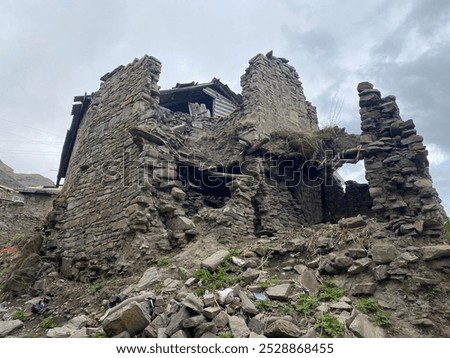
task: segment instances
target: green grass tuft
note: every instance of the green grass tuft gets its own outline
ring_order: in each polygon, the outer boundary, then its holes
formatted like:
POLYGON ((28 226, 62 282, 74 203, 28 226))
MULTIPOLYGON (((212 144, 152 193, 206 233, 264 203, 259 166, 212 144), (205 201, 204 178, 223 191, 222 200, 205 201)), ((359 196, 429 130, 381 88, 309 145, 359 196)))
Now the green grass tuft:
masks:
POLYGON ((197 290, 197 293, 200 297, 200 293, 204 294, 205 290, 211 290, 220 289, 232 286, 236 284, 240 281, 240 276, 232 271, 230 266, 228 262, 224 262, 218 267, 214 273, 209 272, 207 269, 201 268, 195 271, 193 277, 200 281, 200 288, 203 290, 197 290))
POLYGON ((365 313, 373 313, 377 312, 380 308, 378 304, 374 299, 370 298, 359 298, 355 303, 355 307, 361 311, 365 313))
POLYGON ((49 318, 45 318, 40 324, 39 327, 43 330, 51 329, 52 328, 56 327, 56 323, 54 321, 51 317, 47 317, 49 318))
POLYGON ((169 265, 170 265, 170 260, 167 258, 162 258, 157 262, 157 266, 160 267, 165 267, 169 265))
POLYGON ((260 300, 255 302, 255 307, 261 312, 268 312, 272 310, 272 302, 269 300, 260 300))
POLYGON ((315 327, 318 332, 322 336, 332 338, 336 338, 343 337, 344 331, 344 324, 340 322, 334 317, 328 314, 326 314, 319 317, 316 322, 315 327))
POLYGON ((315 308, 319 307, 319 300, 316 298, 305 294, 300 296, 299 297, 295 303, 295 310, 300 313, 306 316, 310 316, 313 312, 315 308))
POLYGON ((23 322, 26 320, 25 314, 22 310, 19 310, 15 311, 12 315, 12 319, 15 320, 19 320, 23 322))

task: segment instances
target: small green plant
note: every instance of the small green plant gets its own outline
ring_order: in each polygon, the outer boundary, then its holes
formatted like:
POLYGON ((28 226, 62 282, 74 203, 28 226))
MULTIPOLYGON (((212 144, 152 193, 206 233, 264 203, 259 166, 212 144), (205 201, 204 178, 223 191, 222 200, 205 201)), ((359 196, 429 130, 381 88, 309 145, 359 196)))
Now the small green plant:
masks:
POLYGON ((233 334, 231 332, 227 331, 223 332, 220 332, 218 335, 219 338, 233 338, 233 334))
POLYGON ((94 295, 98 293, 103 287, 103 285, 99 283, 95 284, 93 284, 90 289, 91 289, 91 291, 94 295))
POLYGON ((151 289, 157 293, 161 292, 164 286, 164 283, 162 281, 158 281, 158 283, 157 281, 154 285, 153 284, 151 289))
POLYGON ((332 338, 338 338, 343 336, 344 332, 344 324, 340 322, 334 317, 328 314, 326 314, 319 317, 316 322, 315 327, 321 336, 332 338))
POLYGON ((198 287, 197 289, 196 287, 195 293, 198 297, 202 297, 204 296, 206 292, 206 288, 204 287, 198 287))
POLYGON ((279 306, 277 309, 280 314, 292 316, 292 315, 295 310, 293 306, 291 305, 281 305, 283 306, 279 306))
POLYGON ((56 327, 56 323, 54 321, 51 317, 47 317, 49 318, 45 318, 40 324, 39 327, 43 330, 51 329, 52 328, 56 327))
POLYGON ((236 284, 240 281, 240 276, 232 272, 230 266, 228 262, 224 262, 218 267, 214 273, 209 272, 207 269, 201 268, 195 271, 193 277, 200 281, 201 285, 200 287, 208 290, 221 289, 227 287, 232 286, 236 284))
POLYGON ((343 297, 344 293, 342 289, 336 287, 332 287, 324 285, 320 287, 319 294, 318 296, 319 300, 326 301, 337 302, 343 297))
POLYGON ((360 298, 355 303, 355 307, 361 311, 370 315, 370 320, 377 325, 384 328, 389 328, 391 325, 390 318, 389 314, 383 311, 375 300, 371 298, 360 298))
POLYGON ((317 298, 305 294, 300 296, 299 297, 295 303, 295 310, 300 313, 306 316, 310 316, 312 314, 313 310, 319 306, 319 302, 317 298))
POLYGON ((433 288, 432 288, 425 290, 425 295, 426 299, 430 300, 433 299, 436 295, 437 294, 437 290, 433 288))
POLYGON ((92 333, 89 337, 92 338, 107 338, 107 337, 104 333, 100 332, 96 332, 92 333))
POLYGON ((157 262, 157 266, 160 267, 165 267, 169 265, 170 265, 170 260, 167 258, 162 258, 157 262))
POLYGON ((229 250, 229 254, 227 258, 228 259, 229 259, 234 256, 235 257, 239 257, 242 251, 240 249, 234 248, 230 248, 229 250))
POLYGON ((391 325, 390 317, 388 313, 381 311, 380 311, 376 313, 372 320, 377 325, 384 328, 389 328, 391 325))
POLYGON ((261 312, 268 312, 272 310, 272 304, 270 300, 260 300, 255 302, 255 307, 261 312))
POLYGON ((0 290, 1 292, 4 288, 4 284, 2 283, 0 283, 0 290))
POLYGON ((361 311, 365 313, 373 313, 377 312, 380 308, 378 304, 374 299, 370 298, 359 298, 355 303, 355 307, 361 311))
POLYGON ((12 319, 14 320, 18 320, 22 321, 22 322, 26 320, 25 314, 22 310, 19 310, 15 311, 12 315, 12 319))

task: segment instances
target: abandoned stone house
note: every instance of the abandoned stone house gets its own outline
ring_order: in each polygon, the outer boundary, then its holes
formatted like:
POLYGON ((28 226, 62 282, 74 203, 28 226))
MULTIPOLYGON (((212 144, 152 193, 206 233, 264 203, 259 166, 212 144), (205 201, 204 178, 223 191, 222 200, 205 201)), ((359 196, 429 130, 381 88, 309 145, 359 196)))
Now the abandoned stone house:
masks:
POLYGON ((296 228, 358 215, 375 216, 399 235, 440 235, 444 213, 428 172, 427 152, 411 120, 402 121, 394 96, 383 97, 368 81, 358 85, 362 135, 351 135, 338 128, 319 129, 316 109, 306 100, 297 72, 286 60, 269 54, 252 57, 241 80, 242 94, 236 94, 216 78, 208 83, 178 84, 170 90, 160 90, 158 84, 161 64, 155 57, 145 56, 102 76, 98 92, 76 97, 72 110, 73 120, 65 140, 57 182, 65 178, 63 188, 48 219, 47 237, 45 243, 48 257, 53 257, 65 277, 86 281, 102 276, 130 273, 137 262, 150 263, 158 252, 182 247, 204 230, 226 238, 273 236, 296 228), (348 182, 345 191, 334 177, 334 172, 345 163, 364 160, 368 184, 348 182))

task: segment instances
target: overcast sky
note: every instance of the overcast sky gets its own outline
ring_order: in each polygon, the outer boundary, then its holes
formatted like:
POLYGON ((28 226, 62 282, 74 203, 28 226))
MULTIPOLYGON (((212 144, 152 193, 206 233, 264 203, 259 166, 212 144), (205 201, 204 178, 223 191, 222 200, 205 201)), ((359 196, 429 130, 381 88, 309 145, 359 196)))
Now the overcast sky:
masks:
MULTIPOLYGON (((18 172, 37 172, 55 180, 62 143, 71 121, 70 113, 73 96, 97 91, 103 74, 146 54, 156 56, 163 64, 160 84, 162 88, 171 88, 176 82, 207 81, 216 76, 240 93, 239 79, 253 56, 273 49, 276 56, 288 58, 298 71, 307 97, 317 108, 321 125, 336 121, 350 132, 361 133, 356 86, 361 81, 371 81, 384 95, 395 94, 404 120, 412 117, 430 152, 431 173, 446 209, 450 213, 450 102, 448 98, 450 78, 450 0, 389 1, 377 0, 311 0, 187 1, 47 0, 2 0, 0 15, 0 159, 18 172), (342 102, 342 111, 335 113, 342 102)), ((344 170, 344 179, 363 178, 363 170, 361 166, 344 170)))

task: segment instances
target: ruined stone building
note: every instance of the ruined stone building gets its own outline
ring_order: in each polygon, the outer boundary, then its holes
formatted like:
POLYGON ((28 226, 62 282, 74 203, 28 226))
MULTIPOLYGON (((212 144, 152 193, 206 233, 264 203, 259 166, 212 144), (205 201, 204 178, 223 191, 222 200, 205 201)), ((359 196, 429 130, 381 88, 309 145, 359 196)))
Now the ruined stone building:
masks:
POLYGON ((358 85, 362 135, 350 135, 338 128, 319 129, 316 109, 306 98, 296 70, 286 60, 269 54, 252 57, 241 80, 242 94, 236 94, 216 78, 208 83, 178 84, 170 90, 160 90, 158 83, 162 64, 155 57, 145 56, 102 76, 98 92, 75 97, 72 113, 73 120, 64 145, 58 179, 65 178, 63 188, 49 217, 45 247, 48 257, 53 258, 65 277, 89 282, 97 277, 131 273, 137 263, 153 263, 158 253, 182 247, 206 230, 228 239, 247 237, 275 236, 300 227, 359 215, 375 216, 399 235, 439 235, 444 214, 428 172, 427 152, 411 120, 402 121, 393 96, 384 97, 367 82, 358 85), (345 163, 364 160, 368 184, 348 182, 345 191, 334 177, 334 172, 345 163))

